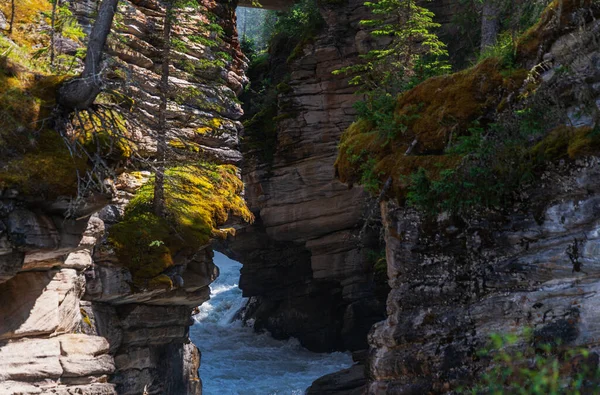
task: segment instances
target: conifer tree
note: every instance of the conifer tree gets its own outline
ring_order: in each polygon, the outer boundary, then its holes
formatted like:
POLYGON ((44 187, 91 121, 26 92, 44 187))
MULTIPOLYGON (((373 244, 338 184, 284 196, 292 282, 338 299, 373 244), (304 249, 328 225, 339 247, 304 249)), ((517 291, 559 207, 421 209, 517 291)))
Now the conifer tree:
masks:
POLYGON ((439 24, 433 21, 434 14, 426 8, 418 4, 416 0, 379 0, 365 2, 366 6, 370 8, 374 18, 360 21, 361 25, 370 29, 373 36, 377 38, 392 39, 390 43, 379 49, 374 49, 362 56, 365 62, 360 64, 348 66, 334 72, 335 74, 344 73, 356 74, 349 82, 355 85, 362 85, 362 91, 381 91, 394 94, 402 91, 419 72, 426 74, 431 70, 441 71, 448 68, 439 59, 447 54, 445 45, 433 31, 439 24), (430 59, 425 63, 425 57, 430 59))
POLYGON ((168 98, 171 49, 171 34, 173 19, 173 9, 174 5, 172 0, 167 0, 164 20, 163 35, 162 63, 160 89, 160 101, 158 118, 157 143, 157 156, 158 166, 156 166, 153 205, 154 214, 160 217, 164 216, 165 212, 164 179, 167 145, 166 138, 167 128, 166 115, 168 98))

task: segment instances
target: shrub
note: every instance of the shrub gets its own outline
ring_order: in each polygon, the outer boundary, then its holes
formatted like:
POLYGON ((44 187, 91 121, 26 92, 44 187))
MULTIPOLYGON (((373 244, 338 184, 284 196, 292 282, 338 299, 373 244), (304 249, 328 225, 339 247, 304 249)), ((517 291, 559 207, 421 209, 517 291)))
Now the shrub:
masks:
POLYGON ((541 344, 535 342, 535 334, 527 330, 524 339, 514 335, 491 334, 489 346, 478 353, 478 357, 490 360, 492 367, 481 376, 476 385, 463 393, 480 394, 492 394, 496 395, 512 393, 536 395, 581 394, 600 394, 600 370, 598 366, 598 356, 583 348, 576 348, 563 345, 559 339, 549 343, 541 344), (517 343, 525 343, 524 347, 517 343))

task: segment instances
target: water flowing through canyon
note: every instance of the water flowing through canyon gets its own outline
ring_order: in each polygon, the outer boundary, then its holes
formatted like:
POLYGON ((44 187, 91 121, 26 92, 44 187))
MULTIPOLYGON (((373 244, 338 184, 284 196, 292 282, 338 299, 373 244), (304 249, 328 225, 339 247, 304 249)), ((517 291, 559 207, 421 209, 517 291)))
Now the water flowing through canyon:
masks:
POLYGON ((320 354, 307 351, 294 339, 283 341, 276 340, 267 334, 257 334, 249 327, 243 325, 237 314, 247 300, 242 297, 242 292, 238 287, 240 263, 229 259, 221 254, 215 252, 215 262, 220 269, 220 276, 211 286, 211 300, 200 306, 200 312, 195 316, 196 322, 191 329, 190 337, 202 352, 202 360, 200 375, 203 382, 203 393, 207 395, 229 394, 260 395, 275 394, 280 395, 303 394, 305 389, 318 377, 348 367, 352 364, 351 355, 344 353, 320 354))

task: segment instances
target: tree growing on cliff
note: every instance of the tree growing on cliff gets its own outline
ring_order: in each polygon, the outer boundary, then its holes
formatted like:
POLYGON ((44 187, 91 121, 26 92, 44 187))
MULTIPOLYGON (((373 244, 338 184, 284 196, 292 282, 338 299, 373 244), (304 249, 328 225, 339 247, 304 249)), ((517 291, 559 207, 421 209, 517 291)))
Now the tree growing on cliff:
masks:
POLYGON ((58 98, 59 104, 68 112, 79 110, 88 109, 101 91, 102 87, 102 82, 100 76, 102 57, 107 38, 112 26, 113 21, 117 8, 119 0, 103 0, 98 10, 97 16, 88 40, 87 53, 84 63, 84 69, 80 77, 74 79, 63 85, 59 91, 58 98))
POLYGON ((158 164, 155 171, 155 177, 153 201, 153 206, 154 214, 159 217, 163 217, 165 212, 164 180, 167 145, 166 138, 167 128, 166 115, 168 99, 171 49, 171 34, 173 19, 174 18, 173 11, 174 3, 172 0, 168 0, 165 5, 166 7, 163 28, 163 40, 160 94, 159 117, 157 135, 157 158, 158 164))
POLYGON ((364 92, 382 92, 394 95, 404 90, 416 79, 422 80, 431 74, 444 72, 450 68, 440 59, 447 55, 445 45, 433 31, 439 24, 433 21, 434 14, 414 0, 380 0, 373 2, 368 1, 364 4, 370 8, 374 18, 360 21, 361 25, 371 30, 371 34, 377 39, 380 48, 373 49, 363 56, 364 63, 351 65, 335 71, 334 74, 346 73, 354 75, 350 83, 356 85, 361 85, 364 92))

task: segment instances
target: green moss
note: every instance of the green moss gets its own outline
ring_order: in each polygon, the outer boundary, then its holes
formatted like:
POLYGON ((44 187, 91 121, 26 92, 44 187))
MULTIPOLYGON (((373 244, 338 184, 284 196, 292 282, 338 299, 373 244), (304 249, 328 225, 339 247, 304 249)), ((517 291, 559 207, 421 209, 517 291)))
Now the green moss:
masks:
POLYGON ((162 288, 171 289, 174 287, 172 279, 168 276, 164 274, 161 274, 151 279, 148 284, 150 288, 156 289, 157 288, 162 288))
POLYGON ((542 14, 539 21, 525 32, 517 41, 516 53, 518 62, 525 65, 540 61, 540 56, 545 53, 554 40, 567 32, 577 28, 582 21, 580 15, 576 15, 576 12, 583 8, 588 8, 594 10, 595 17, 600 16, 600 12, 596 0, 554 0, 548 6, 542 14))
POLYGON ((0 169, 0 188, 5 187, 15 188, 30 196, 43 196, 47 198, 52 198, 63 195, 72 196, 77 193, 77 172, 84 172, 87 168, 87 161, 83 158, 71 157, 66 145, 54 131, 44 131, 37 140, 37 146, 22 156, 11 160, 0 169))
POLYGON ((293 90, 290 85, 284 82, 280 82, 282 83, 277 84, 276 88, 277 92, 285 94, 292 92, 293 90))
POLYGON ((522 86, 526 73, 516 70, 509 73, 503 73, 498 58, 489 58, 472 68, 452 75, 433 77, 398 97, 393 115, 397 121, 397 131, 383 135, 375 129, 373 123, 363 120, 354 123, 342 136, 337 160, 335 166, 339 179, 350 184, 364 181, 364 163, 370 160, 374 167, 368 171, 379 180, 379 185, 383 185, 390 176, 393 181, 393 190, 396 196, 402 198, 407 182, 407 177, 420 168, 424 168, 435 177, 443 170, 457 165, 460 161, 460 155, 444 153, 450 140, 469 133, 469 127, 476 121, 482 119, 492 119, 502 99, 522 86), (404 155, 410 150, 410 155, 404 155))
POLYGON ((59 76, 46 76, 32 73, 22 66, 4 58, 0 65, 0 140, 0 187, 11 187, 31 195, 38 195, 50 198, 62 195, 74 195, 77 191, 77 171, 86 171, 86 160, 82 158, 72 157, 65 143, 57 133, 49 128, 44 120, 50 118, 57 88, 64 78, 59 76))
POLYGON ((143 186, 136 194, 127 207, 123 221, 113 226, 109 232, 109 237, 122 264, 129 268, 136 284, 144 285, 170 267, 180 254, 185 256, 195 252, 200 247, 208 243, 211 237, 225 236, 230 230, 224 232, 218 227, 225 223, 230 215, 236 215, 250 222, 253 218, 242 197, 243 184, 236 174, 236 167, 229 165, 214 166, 208 165, 170 168, 165 173, 165 202, 167 215, 163 218, 157 217, 152 210, 154 184, 152 180, 143 186))
POLYGON ((100 110, 100 112, 94 113, 85 112, 80 113, 78 117, 74 117, 72 122, 75 127, 74 133, 88 153, 96 153, 106 159, 117 161, 130 158, 133 152, 134 147, 128 137, 128 130, 124 118, 117 112, 113 110, 100 110))
MULTIPOLYGON (((20 45, 31 47, 38 45, 47 40, 47 38, 40 34, 40 29, 37 25, 42 18, 42 13, 48 13, 52 8, 50 0, 19 0, 15 2, 15 14, 13 32, 11 38, 20 45)), ((0 11, 9 19, 12 12, 10 1, 0 1, 0 11)))
POLYGON ((567 158, 572 159, 586 155, 597 153, 600 149, 600 134, 597 129, 593 129, 589 127, 583 127, 577 128, 570 126, 561 125, 553 130, 541 141, 531 149, 532 154, 539 160, 548 161, 567 158))
POLYGON ((292 51, 286 60, 288 64, 300 58, 303 54, 304 48, 308 45, 312 44, 314 41, 314 36, 305 36, 295 45, 292 51))

